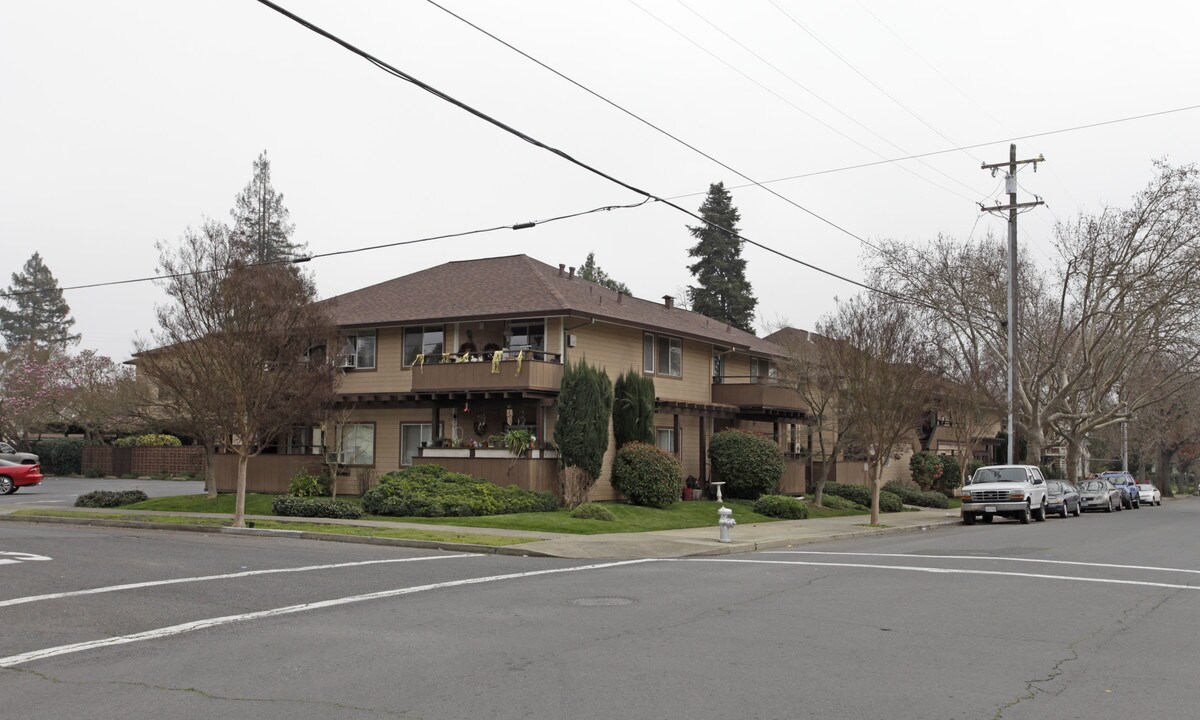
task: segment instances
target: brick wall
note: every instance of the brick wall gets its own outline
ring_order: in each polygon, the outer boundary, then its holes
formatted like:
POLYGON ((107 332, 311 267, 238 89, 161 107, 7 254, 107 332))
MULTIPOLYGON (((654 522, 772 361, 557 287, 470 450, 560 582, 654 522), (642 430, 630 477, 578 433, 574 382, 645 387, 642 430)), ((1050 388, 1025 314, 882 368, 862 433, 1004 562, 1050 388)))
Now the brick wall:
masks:
MULTIPOLYGON (((128 449, 132 452, 132 461, 129 472, 136 475, 157 475, 162 473, 177 474, 187 473, 202 474, 204 465, 204 448, 200 446, 185 446, 183 447, 140 447, 128 449)), ((85 446, 83 450, 82 467, 83 473, 97 468, 105 475, 115 475, 113 456, 116 449, 111 446, 85 446)))

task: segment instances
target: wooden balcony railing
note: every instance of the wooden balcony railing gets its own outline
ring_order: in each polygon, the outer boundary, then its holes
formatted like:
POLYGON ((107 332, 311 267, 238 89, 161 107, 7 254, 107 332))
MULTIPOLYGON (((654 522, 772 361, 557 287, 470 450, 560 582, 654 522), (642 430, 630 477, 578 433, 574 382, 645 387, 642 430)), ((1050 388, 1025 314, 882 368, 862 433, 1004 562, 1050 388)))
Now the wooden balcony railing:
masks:
POLYGON ((807 405, 796 391, 787 387, 773 383, 766 377, 753 377, 726 376, 721 378, 714 378, 712 389, 712 398, 714 403, 732 405, 747 408, 778 408, 800 410, 807 410, 807 405))
POLYGON ((561 386, 563 368, 560 355, 548 353, 527 351, 519 360, 514 353, 495 362, 491 360, 471 359, 462 362, 450 361, 427 362, 412 366, 412 391, 417 392, 455 392, 470 391, 474 392, 531 390, 557 392, 561 386))

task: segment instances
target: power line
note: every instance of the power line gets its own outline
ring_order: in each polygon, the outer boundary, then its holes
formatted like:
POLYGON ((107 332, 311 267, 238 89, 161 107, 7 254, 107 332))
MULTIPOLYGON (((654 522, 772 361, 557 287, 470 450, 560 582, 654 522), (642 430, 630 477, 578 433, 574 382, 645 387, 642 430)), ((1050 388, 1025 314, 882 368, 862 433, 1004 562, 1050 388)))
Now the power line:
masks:
MULTIPOLYGON (((649 202, 649 197, 641 202, 622 205, 610 205, 544 219, 463 231, 356 248, 264 261, 242 263, 240 267, 255 267, 304 263, 316 259, 421 243, 437 240, 455 238, 504 230, 521 230, 556 221, 575 218, 585 215, 619 209, 627 209, 639 207, 649 202)), ((25 291, 0 293, 0 297, 5 299, 47 292, 74 290, 148 282, 217 273, 233 269, 233 264, 204 270, 149 276, 120 280, 25 291)))
MULTIPOLYGON (((848 120, 898 151, 905 153, 910 152, 874 130, 795 79, 792 75, 786 72, 729 33, 681 0, 676 0, 677 3, 725 37, 737 45, 787 80, 848 120)), ((964 188, 974 194, 977 190, 949 174, 922 161, 918 161, 927 168, 964 188)), ((916 176, 953 194, 959 195, 921 176, 916 176)))
MULTIPOLYGON (((975 149, 997 144, 1006 143, 1072 132, 1145 119, 1200 109, 1200 104, 1193 105, 1080 125, 977 143, 900 157, 827 169, 777 178, 762 181, 763 185, 865 168, 955 152, 966 149, 975 149)), ((705 194, 702 192, 693 192, 668 197, 674 200, 705 194)), ((728 189, 739 189, 750 186, 732 186, 728 189)))
MULTIPOLYGON (((887 296, 900 301, 931 307, 925 303, 865 284, 799 259, 712 222, 670 201, 617 178, 502 122, 393 66, 268 0, 257 1, 315 33, 339 45, 366 60, 378 68, 398 78, 406 81, 504 131, 557 156, 576 166, 646 198, 660 202, 690 217, 751 245, 803 266, 861 288, 887 296)), ((833 225, 843 232, 867 244, 865 240, 839 226, 833 225)))
MULTIPOLYGON (((800 113, 838 135, 874 155, 883 158, 882 154, 797 105, 779 93, 763 84, 668 23, 644 7, 634 0, 626 0, 632 5, 659 23, 747 80, 775 97, 800 113)), ((968 200, 970 199, 923 176, 908 168, 899 167, 905 171, 941 189, 968 200)))

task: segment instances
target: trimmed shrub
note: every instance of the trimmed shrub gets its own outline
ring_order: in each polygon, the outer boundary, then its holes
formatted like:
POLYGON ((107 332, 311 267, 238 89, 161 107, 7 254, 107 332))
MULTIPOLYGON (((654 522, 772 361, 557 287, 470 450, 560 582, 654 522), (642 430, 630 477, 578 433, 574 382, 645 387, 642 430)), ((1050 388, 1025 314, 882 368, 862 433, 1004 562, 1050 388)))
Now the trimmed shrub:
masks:
POLYGON ((952 456, 943 454, 938 456, 939 461, 942 467, 942 472, 940 476, 934 484, 934 490, 944 494, 948 494, 952 493, 954 489, 958 487, 960 480, 961 467, 956 458, 952 456))
POLYGON ((928 451, 921 451, 916 453, 910 458, 909 465, 913 482, 917 483, 923 490, 931 490, 942 475, 943 467, 937 455, 928 451))
POLYGON ((97 490, 79 496, 74 503, 75 507, 108 508, 132 504, 149 500, 145 492, 138 490, 110 491, 106 490, 97 490))
POLYGON ((763 495, 777 493, 785 468, 783 453, 772 440, 753 433, 737 430, 726 430, 713 435, 709 451, 709 457, 718 479, 725 482, 723 496, 734 498, 756 499, 763 495))
POLYGON ((808 509, 804 502, 792 497, 777 495, 764 495, 755 501, 752 509, 756 514, 772 517, 786 519, 806 519, 808 515, 808 509))
POLYGON ((102 469, 98 467, 92 467, 84 472, 85 477, 92 478, 100 478, 104 476, 104 473, 102 469))
POLYGON ((887 491, 880 491, 879 504, 880 512, 886 513, 903 512, 903 503, 899 497, 892 493, 887 491))
POLYGON ((869 508, 872 502, 871 491, 867 486, 861 485, 851 485, 833 482, 827 482, 824 491, 825 495, 831 495, 847 499, 859 505, 869 508))
POLYGON ((69 438, 43 438, 30 442, 30 451, 37 455, 43 471, 46 475, 63 475, 80 474, 82 470, 82 440, 69 438))
POLYGON ((577 519, 604 521, 615 521, 615 517, 607 508, 600 504, 588 502, 580 505, 571 513, 571 517, 577 519))
POLYGON ((849 499, 826 493, 822 499, 822 504, 824 508, 839 510, 860 510, 869 509, 849 499))
POLYGON ((118 447, 177 447, 182 446, 182 442, 178 437, 167 434, 152 434, 132 435, 123 437, 116 440, 113 444, 118 447))
POLYGON ((681 499, 684 483, 681 463, 675 456, 655 446, 639 442, 631 442, 617 450, 612 469, 612 486, 632 504, 661 508, 681 499))
POLYGON ((655 413, 655 391, 654 378, 631 369, 619 375, 614 385, 614 402, 612 412, 614 437, 618 449, 631 442, 653 444, 655 439, 654 417, 655 413))
POLYGON ((883 489, 898 496, 904 504, 930 508, 946 509, 949 505, 947 498, 944 494, 938 491, 922 491, 911 485, 898 481, 891 481, 885 485, 883 489))
POLYGON ((272 511, 274 515, 283 516, 344 519, 357 519, 363 515, 363 510, 358 504, 321 497, 303 497, 291 495, 278 495, 272 501, 272 511))
POLYGON ((363 510, 371 514, 392 516, 443 517, 479 516, 527 512, 546 512, 556 510, 559 503, 552 493, 527 491, 515 486, 501 486, 460 473, 454 473, 435 465, 418 465, 383 475, 377 484, 363 495, 363 510))
POLYGON ((327 478, 302 472, 296 474, 290 482, 287 494, 291 496, 305 498, 330 496, 331 483, 327 478))

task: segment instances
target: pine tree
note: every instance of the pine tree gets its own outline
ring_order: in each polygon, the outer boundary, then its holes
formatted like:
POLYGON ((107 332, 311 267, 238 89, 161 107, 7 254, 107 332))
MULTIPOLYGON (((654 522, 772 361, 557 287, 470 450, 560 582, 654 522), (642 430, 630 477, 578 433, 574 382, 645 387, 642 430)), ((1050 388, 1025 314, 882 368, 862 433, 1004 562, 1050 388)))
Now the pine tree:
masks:
POLYGON ((70 314, 70 309, 55 278, 43 261, 39 253, 35 252, 24 265, 21 272, 12 274, 12 284, 8 289, 4 300, 15 307, 0 307, 0 331, 10 351, 28 343, 42 349, 63 349, 79 341, 81 335, 69 333, 75 321, 70 314))
POLYGON ((742 241, 733 234, 738 232, 739 213, 732 203, 730 194, 721 183, 711 184, 708 195, 700 208, 700 213, 707 224, 687 228, 698 243, 689 250, 689 256, 699 259, 688 268, 698 282, 698 286, 689 286, 688 292, 692 310, 752 333, 757 301, 745 276, 746 260, 741 257, 742 241))
POLYGON ((580 267, 579 277, 625 295, 631 295, 630 289, 623 283, 612 278, 602 269, 598 265, 595 260, 594 252, 589 252, 584 264, 580 267))
POLYGON ((588 492, 602 473, 603 456, 607 450, 613 403, 612 383, 605 371, 583 361, 565 366, 557 406, 558 414, 555 424, 554 439, 559 451, 563 474, 562 492, 564 501, 572 507, 586 501, 588 492))
POLYGON ((230 212, 233 221, 232 238, 241 255, 251 262, 268 262, 302 254, 306 248, 290 241, 295 226, 289 223, 289 212, 283 204, 283 195, 275 191, 271 183, 270 164, 265 149, 253 164, 253 178, 235 199, 235 206, 230 212))

